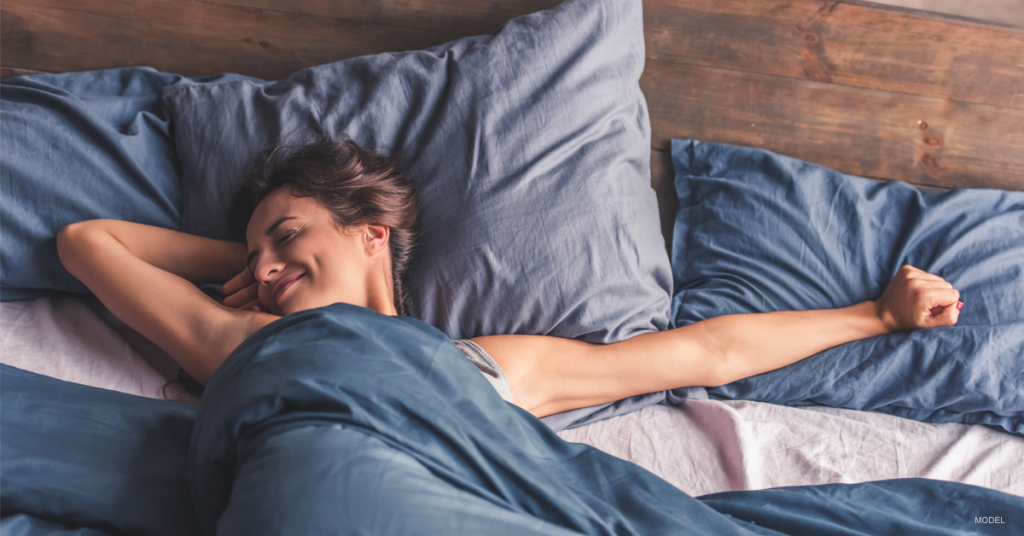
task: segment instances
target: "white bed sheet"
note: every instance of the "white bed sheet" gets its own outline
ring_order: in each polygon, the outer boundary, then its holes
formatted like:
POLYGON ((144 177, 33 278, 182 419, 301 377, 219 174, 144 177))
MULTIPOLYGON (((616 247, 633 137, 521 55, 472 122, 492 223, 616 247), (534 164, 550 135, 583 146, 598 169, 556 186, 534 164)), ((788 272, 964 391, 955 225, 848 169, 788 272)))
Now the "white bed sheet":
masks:
MULTIPOLYGON (((921 477, 968 483, 1024 496, 1024 438, 976 425, 933 425, 877 413, 820 407, 794 408, 747 401, 691 400, 677 407, 656 406, 558 434, 568 441, 583 442, 648 469, 693 496, 725 491, 762 489, 780 486, 859 482, 894 478, 921 477)), ((129 330, 116 329, 99 314, 101 307, 91 300, 40 298, 32 301, 0 303, 0 361, 27 370, 74 382, 155 398, 190 399, 177 385, 165 390, 165 382, 176 374, 177 366, 165 354, 153 351, 152 345, 129 330)))
POLYGON ((917 477, 962 482, 1024 496, 1024 438, 978 425, 930 424, 878 413, 822 407, 796 408, 749 401, 693 400, 676 407, 658 406, 559 433, 564 440, 589 444, 615 456, 637 463, 693 496, 726 491, 753 490, 784 486, 861 482, 885 479, 917 477))
POLYGON ((176 383, 165 388, 168 379, 176 377, 178 367, 168 356, 136 334, 136 343, 143 341, 148 345, 141 352, 96 312, 102 307, 97 301, 71 298, 39 298, 34 300, 0 303, 0 362, 26 370, 72 382, 153 398, 167 398, 183 401, 196 401, 176 383))

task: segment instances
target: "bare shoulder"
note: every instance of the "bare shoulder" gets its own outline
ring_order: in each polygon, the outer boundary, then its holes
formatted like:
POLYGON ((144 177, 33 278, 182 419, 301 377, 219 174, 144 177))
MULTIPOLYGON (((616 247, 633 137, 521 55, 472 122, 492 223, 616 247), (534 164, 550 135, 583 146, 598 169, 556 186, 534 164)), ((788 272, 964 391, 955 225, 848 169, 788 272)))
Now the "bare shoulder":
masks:
POLYGON ((539 417, 573 409, 606 403, 640 394, 678 387, 704 384, 706 352, 702 347, 699 328, 685 328, 675 330, 640 334, 623 341, 607 344, 595 344, 577 340, 546 336, 508 335, 483 337, 472 339, 497 361, 508 376, 514 403, 539 417))

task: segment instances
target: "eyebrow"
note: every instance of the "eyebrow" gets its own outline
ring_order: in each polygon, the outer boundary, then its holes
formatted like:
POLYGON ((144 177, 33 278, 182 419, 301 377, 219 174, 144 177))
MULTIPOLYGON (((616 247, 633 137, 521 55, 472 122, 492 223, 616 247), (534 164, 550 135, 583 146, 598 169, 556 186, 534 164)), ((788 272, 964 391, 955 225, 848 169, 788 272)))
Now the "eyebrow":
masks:
MULTIPOLYGON (((265 232, 265 236, 270 237, 278 228, 282 223, 288 220, 297 218, 293 216, 286 216, 279 219, 268 228, 265 232)), ((246 267, 251 270, 251 266, 257 255, 258 251, 254 250, 248 254, 246 261, 246 267)))

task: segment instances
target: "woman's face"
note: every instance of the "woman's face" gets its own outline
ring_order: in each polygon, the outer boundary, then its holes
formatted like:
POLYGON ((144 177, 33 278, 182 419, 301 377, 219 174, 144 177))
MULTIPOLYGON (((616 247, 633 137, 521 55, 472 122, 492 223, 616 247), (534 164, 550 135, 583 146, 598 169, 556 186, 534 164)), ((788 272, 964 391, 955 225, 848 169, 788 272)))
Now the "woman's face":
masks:
POLYGON ((258 205, 248 225, 246 237, 249 253, 247 264, 257 281, 259 301, 267 312, 281 315, 342 302, 369 308, 371 290, 380 276, 379 257, 382 242, 386 243, 386 227, 383 241, 374 234, 380 232, 380 226, 363 225, 343 228, 336 223, 331 212, 314 199, 293 197, 288 189, 281 189, 269 195, 258 205))

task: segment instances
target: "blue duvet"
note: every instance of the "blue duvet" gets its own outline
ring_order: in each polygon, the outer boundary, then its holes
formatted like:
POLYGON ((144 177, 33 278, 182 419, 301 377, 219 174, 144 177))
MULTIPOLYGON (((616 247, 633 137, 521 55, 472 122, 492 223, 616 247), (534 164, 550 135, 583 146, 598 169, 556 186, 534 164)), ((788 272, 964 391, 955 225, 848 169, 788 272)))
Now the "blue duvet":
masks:
POLYGON ((203 534, 492 534, 960 534, 1014 534, 1015 525, 976 524, 976 515, 1024 520, 1024 499, 973 486, 926 480, 903 480, 718 494, 694 499, 644 469, 584 445, 564 442, 536 418, 503 401, 442 333, 415 319, 388 317, 344 303, 291 315, 262 329, 241 345, 212 378, 197 416, 181 404, 151 400, 70 384, 3 366, 2 494, 4 534, 41 534, 59 527, 94 529, 67 533, 189 534, 198 526, 203 534), (194 513, 180 504, 183 497, 192 499, 194 513), (186 464, 189 495, 184 491, 186 464))

